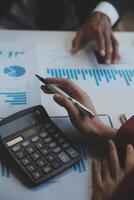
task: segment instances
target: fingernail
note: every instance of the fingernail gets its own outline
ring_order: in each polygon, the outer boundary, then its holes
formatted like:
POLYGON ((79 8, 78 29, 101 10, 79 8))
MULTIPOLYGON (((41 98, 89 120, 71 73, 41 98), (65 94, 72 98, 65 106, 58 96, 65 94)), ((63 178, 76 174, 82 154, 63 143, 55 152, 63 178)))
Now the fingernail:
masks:
POLYGON ((113 63, 116 64, 119 62, 116 60, 114 60, 113 63))
POLYGON ((133 146, 129 144, 128 146, 127 144, 127 149, 130 153, 133 149, 133 146))
POLYGON ((108 140, 109 144, 113 143, 112 142, 112 140, 108 140))
POLYGON ((96 165, 97 164, 97 160, 95 159, 93 159, 92 163, 93 161, 93 165, 96 165))
POLYGON ((115 146, 114 145, 113 141, 111 140, 108 141, 108 142, 111 147, 115 146))
POLYGON ((59 99, 61 96, 62 95, 56 94, 55 93, 54 98, 55 100, 59 99))
POLYGON ((100 53, 101 56, 105 56, 105 51, 103 50, 101 50, 100 53))
POLYGON ((106 60, 106 64, 110 65, 109 64, 112 62, 110 60, 106 60))

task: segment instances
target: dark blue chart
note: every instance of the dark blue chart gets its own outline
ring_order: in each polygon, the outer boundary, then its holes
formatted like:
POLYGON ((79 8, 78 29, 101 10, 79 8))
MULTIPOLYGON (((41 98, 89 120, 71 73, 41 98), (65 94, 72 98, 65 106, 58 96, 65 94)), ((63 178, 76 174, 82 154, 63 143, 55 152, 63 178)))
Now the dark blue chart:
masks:
POLYGON ((88 159, 87 154, 85 147, 81 145, 80 148, 82 156, 81 162, 80 160, 77 164, 75 164, 73 165, 73 169, 74 171, 79 173, 86 172, 87 171, 86 167, 86 163, 84 162, 87 162, 88 159))
POLYGON ((0 96, 4 98, 4 102, 9 105, 16 106, 22 105, 26 105, 27 103, 27 93, 25 92, 2 92, 4 93, 0 93, 0 96))
POLYGON ((2 177, 6 177, 9 178, 10 176, 10 172, 7 162, 6 164, 6 159, 2 161, 1 164, 1 175, 2 177))
POLYGON ((117 81, 119 86, 119 82, 124 85, 122 86, 130 87, 134 87, 134 69, 130 68, 131 69, 125 69, 125 67, 121 69, 115 68, 108 68, 108 70, 105 66, 105 68, 84 68, 80 67, 82 68, 69 69, 63 68, 48 68, 46 71, 46 75, 49 76, 62 78, 60 77, 66 77, 75 81, 83 80, 84 81, 89 80, 93 81, 96 87, 98 87, 104 85, 103 83, 105 82, 105 86, 111 84, 112 82, 112 84, 116 82, 117 84, 117 81))
POLYGON ((11 77, 19 77, 24 75, 26 71, 25 68, 17 65, 11 65, 13 66, 5 67, 3 71, 4 73, 5 74, 11 77))

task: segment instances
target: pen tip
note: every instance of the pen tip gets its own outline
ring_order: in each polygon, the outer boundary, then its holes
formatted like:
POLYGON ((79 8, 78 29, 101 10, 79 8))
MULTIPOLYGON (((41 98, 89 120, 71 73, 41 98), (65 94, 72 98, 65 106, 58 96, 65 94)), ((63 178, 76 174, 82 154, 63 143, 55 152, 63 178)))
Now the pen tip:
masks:
POLYGON ((36 77, 40 77, 36 74, 35 75, 36 77))

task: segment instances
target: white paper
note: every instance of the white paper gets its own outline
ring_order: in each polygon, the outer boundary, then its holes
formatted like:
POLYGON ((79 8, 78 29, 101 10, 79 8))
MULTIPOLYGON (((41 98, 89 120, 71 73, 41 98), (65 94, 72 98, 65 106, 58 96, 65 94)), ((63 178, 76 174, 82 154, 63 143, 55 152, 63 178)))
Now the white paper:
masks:
POLYGON ((20 44, 22 43, 14 44, 8 44, 4 43, 3 45, 1 42, 0 49, 0 62, 1 66, 0 69, 0 117, 5 117, 18 111, 31 106, 36 105, 41 103, 40 100, 39 84, 37 80, 34 75, 36 72, 36 63, 34 45, 20 44))

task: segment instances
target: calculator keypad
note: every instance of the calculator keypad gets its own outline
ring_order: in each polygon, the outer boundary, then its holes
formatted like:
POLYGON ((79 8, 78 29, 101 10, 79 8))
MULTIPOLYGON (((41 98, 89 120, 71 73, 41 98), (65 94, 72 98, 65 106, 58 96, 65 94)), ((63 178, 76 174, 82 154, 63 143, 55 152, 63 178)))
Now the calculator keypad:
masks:
MULTIPOLYGON (((52 126, 51 124, 47 124, 44 129, 40 134, 33 136, 30 138, 24 141, 19 143, 19 145, 16 145, 11 148, 11 152, 15 155, 19 162, 23 167, 23 170, 25 167, 26 173, 30 176, 28 177, 32 177, 32 181, 36 182, 40 182, 40 180, 45 180, 46 176, 50 175, 50 177, 56 174, 56 171, 59 173, 60 171, 61 170, 57 171, 60 167, 62 172, 65 169, 67 164, 72 161, 81 155, 77 152, 77 151, 69 142, 64 136, 63 134, 59 132, 57 128, 53 127, 52 126)), ((71 165, 74 163, 70 164, 71 165)))

